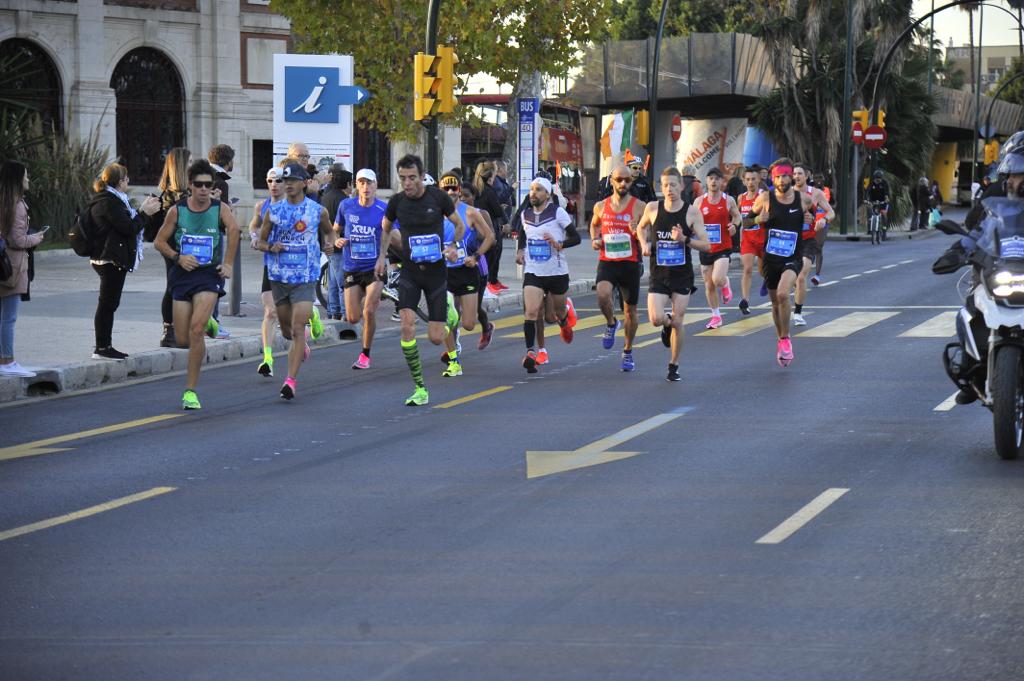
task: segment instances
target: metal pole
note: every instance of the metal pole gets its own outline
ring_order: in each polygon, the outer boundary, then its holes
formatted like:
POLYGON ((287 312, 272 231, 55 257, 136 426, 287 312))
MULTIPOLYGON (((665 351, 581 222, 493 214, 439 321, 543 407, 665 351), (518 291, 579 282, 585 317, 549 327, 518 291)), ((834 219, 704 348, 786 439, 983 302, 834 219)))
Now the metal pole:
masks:
MULTIPOLYGON (((425 151, 425 160, 426 172, 430 173, 437 179, 439 175, 438 169, 439 165, 439 126, 436 117, 431 117, 427 125, 427 137, 425 151)), ((438 14, 440 0, 429 0, 427 15, 427 25, 425 53, 429 55, 436 55, 438 14)))
POLYGON ((840 175, 837 187, 839 188, 838 198, 840 213, 839 225, 841 234, 847 234, 853 212, 851 210, 852 203, 849 189, 851 185, 850 178, 850 155, 852 143, 850 132, 852 116, 852 71, 854 67, 853 18, 853 2, 847 2, 846 33, 846 45, 843 94, 842 129, 841 144, 840 175))
POLYGON ((972 186, 976 179, 977 175, 978 153, 978 137, 980 133, 980 103, 981 87, 982 57, 983 53, 982 42, 983 19, 984 5, 979 8, 979 16, 978 51, 977 68, 975 84, 975 115, 974 130, 971 137, 972 143, 973 159, 971 169, 971 180, 972 186))
POLYGON ((986 138, 990 138, 995 136, 991 130, 991 120, 992 110, 997 99, 1006 87, 1024 76, 1024 71, 1020 71, 1004 82, 991 96, 987 111, 985 127, 986 138))
POLYGON ((931 5, 931 10, 932 14, 930 18, 930 34, 928 50, 928 64, 927 68, 928 72, 928 96, 930 99, 932 95, 933 75, 933 63, 934 41, 935 36, 934 29, 934 20, 935 2, 932 0, 931 5))
MULTIPOLYGON (((240 311, 240 305, 242 297, 242 281, 241 246, 236 251, 233 261, 232 270, 232 276, 230 280, 229 315, 238 317, 244 316, 240 311)), ((239 238, 241 241, 241 232, 239 238)))
POLYGON ((661 43, 666 16, 668 0, 663 0, 654 46, 654 55, 651 73, 648 83, 649 104, 648 139, 648 178, 654 187, 655 164, 657 105, 658 77, 660 62, 661 43))

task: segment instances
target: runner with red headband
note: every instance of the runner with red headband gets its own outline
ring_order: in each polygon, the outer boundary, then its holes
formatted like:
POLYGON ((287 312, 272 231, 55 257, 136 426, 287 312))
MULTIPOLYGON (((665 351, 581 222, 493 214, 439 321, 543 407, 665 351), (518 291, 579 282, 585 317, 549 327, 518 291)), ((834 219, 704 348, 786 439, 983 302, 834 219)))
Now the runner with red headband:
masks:
POLYGON ((723 322, 719 305, 719 289, 721 289, 721 303, 728 304, 733 299, 728 277, 728 272, 732 250, 732 238, 741 222, 741 216, 734 199, 722 192, 723 174, 718 168, 713 168, 708 171, 706 178, 708 192, 695 200, 694 204, 701 213, 708 241, 712 244, 708 252, 701 251, 699 256, 706 295, 712 316, 706 325, 707 329, 716 329, 722 326, 723 322))
POLYGON ((807 184, 811 172, 807 165, 798 162, 794 167, 793 178, 795 191, 811 197, 813 213, 805 215, 802 237, 803 242, 802 257, 803 266, 797 278, 794 295, 795 304, 792 319, 793 326, 805 326, 806 322, 802 314, 803 306, 806 300, 808 289, 808 279, 819 251, 816 235, 824 229, 827 222, 833 219, 835 214, 822 190, 807 184))
POLYGON ((766 232, 762 225, 756 222, 752 210, 757 197, 764 191, 760 187, 761 183, 760 174, 752 167, 746 167, 743 174, 743 181, 747 191, 738 197, 738 205, 742 220, 742 229, 740 249, 742 263, 741 296, 739 307, 742 314, 746 315, 750 314, 749 309, 750 288, 756 258, 763 260, 766 232))
POLYGON ((794 357, 790 331, 791 316, 789 297, 802 265, 803 225, 805 212, 811 209, 812 202, 809 195, 796 193, 793 189, 793 162, 787 158, 780 158, 770 166, 774 189, 758 196, 752 209, 758 223, 765 225, 767 232, 764 258, 765 268, 765 279, 772 303, 772 314, 778 337, 776 358, 781 367, 789 366, 794 357))

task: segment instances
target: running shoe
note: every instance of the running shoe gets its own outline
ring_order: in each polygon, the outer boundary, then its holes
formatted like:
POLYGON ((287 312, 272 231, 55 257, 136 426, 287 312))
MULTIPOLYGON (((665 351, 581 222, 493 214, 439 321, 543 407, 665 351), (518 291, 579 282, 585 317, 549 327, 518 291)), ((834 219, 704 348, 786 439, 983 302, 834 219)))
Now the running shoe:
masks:
POLYGON ((670 382, 674 382, 681 381, 681 377, 679 373, 677 368, 672 368, 671 365, 666 376, 666 380, 670 382))
POLYGON ((635 370, 635 363, 631 352, 622 352, 622 358, 621 369, 625 372, 631 372, 635 370))
POLYGON ((672 328, 671 326, 672 316, 671 312, 666 314, 667 320, 666 324, 661 331, 661 341, 665 347, 671 347, 671 338, 672 328))
POLYGON ((288 377, 285 381, 280 390, 280 396, 282 399, 289 400, 293 399, 296 395, 296 383, 294 379, 288 377))
POLYGON ((578 317, 574 305, 570 297, 566 296, 566 304, 568 325, 573 328, 577 325, 578 317))
POLYGON ((314 305, 312 309, 312 313, 309 322, 312 340, 317 340, 323 335, 324 329, 318 308, 314 305))
POLYGON ((745 299, 741 299, 738 305, 739 309, 743 315, 749 315, 750 313, 749 306, 749 302, 745 299))
POLYGON ((794 313, 792 317, 792 321, 794 326, 806 326, 806 321, 804 317, 803 317, 801 313, 794 313))
POLYGON ((779 339, 778 345, 777 360, 780 367, 788 367, 794 358, 791 340, 788 336, 785 338, 779 339))
POLYGON ((523 366, 529 374, 537 373, 537 354, 534 350, 529 350, 523 360, 522 364, 523 366))
POLYGON ((259 374, 265 377, 273 377, 273 361, 264 361, 259 365, 258 370, 259 374))
POLYGON ((544 348, 540 348, 536 354, 536 361, 537 365, 545 365, 549 363, 549 356, 547 350, 544 348))
POLYGON ((719 315, 713 315, 706 325, 706 329, 716 329, 720 328, 723 324, 723 318, 719 315))
POLYGON ((496 285, 499 289, 501 291, 505 291, 509 290, 509 287, 505 285, 499 280, 500 281, 496 281, 496 285))
POLYGON ((217 321, 211 317, 206 324, 205 331, 207 336, 214 339, 218 337, 220 329, 219 325, 217 321))
POLYGON ((810 277, 810 282, 815 286, 819 286, 823 279, 820 274, 812 274, 810 277))
POLYGON ((759 295, 762 297, 767 297, 768 293, 768 290, 766 282, 763 282, 761 286, 759 291, 759 295))
POLYGON ((198 410, 202 408, 196 393, 192 390, 185 390, 182 399, 182 408, 185 410, 198 410))
POLYGON ((352 364, 352 369, 356 370, 360 370, 369 369, 371 365, 370 357, 361 352, 356 361, 352 364))
POLYGON ((488 283, 486 289, 490 294, 497 296, 504 290, 497 284, 492 284, 488 283))
POLYGON ((224 327, 218 323, 218 327, 215 339, 231 339, 231 333, 224 327))
POLYGON ((391 314, 391 321, 398 323, 402 322, 401 321, 401 317, 400 315, 397 311, 391 314))
POLYGON ((429 395, 427 390, 422 387, 417 387, 412 395, 407 398, 405 402, 406 406, 423 406, 428 404, 429 400, 429 395))
POLYGON ((463 371, 460 363, 456 361, 451 361, 448 365, 446 369, 442 373, 442 377, 455 377, 463 375, 463 371))
POLYGON ((610 349, 614 346, 616 333, 621 327, 621 322, 617 319, 613 326, 606 326, 602 338, 602 344, 604 349, 610 349))
POLYGON ((559 331, 562 339, 566 344, 572 343, 574 336, 574 331, 567 318, 565 321, 564 325, 561 325, 559 331))
POLYGON ((732 292, 728 282, 722 287, 722 299, 724 304, 729 304, 733 298, 732 292))
POLYGON ((0 364, 0 376, 31 378, 36 376, 36 373, 24 367, 17 362, 12 361, 12 362, 5 364, 0 364))
POLYGON ((482 331, 480 339, 478 343, 478 350, 484 350, 490 344, 495 327, 493 323, 488 322, 487 327, 482 331))

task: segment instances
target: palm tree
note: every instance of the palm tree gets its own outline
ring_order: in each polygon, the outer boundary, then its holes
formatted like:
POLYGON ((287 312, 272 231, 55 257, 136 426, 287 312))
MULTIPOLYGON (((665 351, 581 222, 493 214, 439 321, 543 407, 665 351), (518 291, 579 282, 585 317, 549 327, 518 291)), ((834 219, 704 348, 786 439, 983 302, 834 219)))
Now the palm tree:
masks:
POLYGON ((975 51, 973 21, 974 11, 980 8, 980 3, 966 3, 958 6, 958 9, 967 13, 969 18, 969 38, 970 60, 970 79, 973 84, 975 89, 981 86, 978 82, 975 59, 975 51))

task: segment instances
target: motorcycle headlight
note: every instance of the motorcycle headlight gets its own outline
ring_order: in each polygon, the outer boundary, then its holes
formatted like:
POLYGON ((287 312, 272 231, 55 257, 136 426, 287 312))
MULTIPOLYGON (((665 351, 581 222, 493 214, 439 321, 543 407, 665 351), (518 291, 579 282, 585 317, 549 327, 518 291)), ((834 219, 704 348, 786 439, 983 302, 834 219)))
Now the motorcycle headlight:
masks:
POLYGON ((1005 270, 1001 270, 994 273, 991 277, 990 284, 990 288, 994 296, 1000 298, 1007 298, 1017 295, 1024 295, 1024 273, 1019 274, 1005 270))

